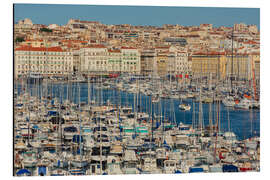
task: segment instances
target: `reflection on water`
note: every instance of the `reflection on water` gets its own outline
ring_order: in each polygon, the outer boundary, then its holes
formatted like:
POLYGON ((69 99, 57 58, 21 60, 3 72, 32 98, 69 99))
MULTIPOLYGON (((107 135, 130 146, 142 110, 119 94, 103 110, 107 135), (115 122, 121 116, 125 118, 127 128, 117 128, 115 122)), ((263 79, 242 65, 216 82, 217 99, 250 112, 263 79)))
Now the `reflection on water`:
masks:
MULTIPOLYGON (((97 90, 95 84, 91 84, 90 89, 91 95, 90 99, 96 102, 104 104, 108 102, 124 106, 125 105, 134 107, 134 99, 136 100, 138 105, 137 107, 138 111, 152 113, 156 115, 165 115, 166 119, 173 121, 175 120, 178 123, 182 122, 186 124, 192 124, 192 117, 195 113, 195 119, 198 123, 199 115, 199 103, 189 99, 183 100, 191 105, 191 111, 181 111, 178 107, 181 102, 179 99, 161 99, 161 103, 152 104, 151 108, 151 96, 147 96, 141 93, 138 94, 138 98, 134 98, 134 94, 114 89, 109 89, 97 90), (195 103, 195 112, 193 112, 193 103, 195 103)), ((224 107, 222 103, 220 103, 220 130, 224 132, 229 130, 229 128, 237 135, 240 140, 254 136, 260 136, 260 110, 242 110, 224 107)), ((75 103, 78 103, 78 83, 74 83, 68 88, 68 83, 50 83, 47 87, 43 86, 30 86, 31 94, 39 96, 45 92, 51 95, 52 98, 57 97, 63 100, 68 99, 75 103)), ((80 83, 81 93, 80 101, 83 102, 88 103, 88 83, 80 83)), ((202 118, 206 127, 209 123, 209 108, 210 104, 202 104, 203 110, 202 118)), ((217 117, 217 109, 218 103, 213 103, 211 109, 213 125, 215 124, 217 117)), ((21 86, 17 84, 14 92, 21 93, 21 86)))

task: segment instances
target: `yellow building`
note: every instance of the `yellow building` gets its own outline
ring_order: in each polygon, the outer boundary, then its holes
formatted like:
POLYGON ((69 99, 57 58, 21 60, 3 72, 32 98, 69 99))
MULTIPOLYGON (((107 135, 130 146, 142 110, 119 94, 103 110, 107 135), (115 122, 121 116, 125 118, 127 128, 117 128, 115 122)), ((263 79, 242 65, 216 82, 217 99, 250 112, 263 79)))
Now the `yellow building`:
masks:
MULTIPOLYGON (((251 68, 253 72, 254 70, 255 79, 258 80, 260 79, 260 53, 251 53, 250 55, 249 53, 249 58, 250 56, 252 64, 251 68)), ((253 79, 253 76, 252 77, 253 79)))
POLYGON ((237 80, 246 79, 246 80, 250 80, 251 78, 251 57, 247 54, 236 54, 232 56, 227 54, 226 57, 226 72, 227 76, 232 77, 237 80))
POLYGON ((224 79, 228 77, 232 77, 237 80, 250 80, 252 77, 252 66, 251 62, 253 62, 255 72, 257 78, 258 78, 259 70, 259 55, 238 54, 234 54, 234 55, 217 52, 200 52, 192 55, 192 71, 193 75, 198 76, 206 76, 210 75, 211 72, 214 78, 215 75, 219 79, 224 79))
MULTIPOLYGON (((42 40, 26 40, 22 42, 21 45, 21 46, 25 46, 38 47, 45 47, 45 42, 42 40)), ((47 44, 48 46, 48 43, 47 44)))
POLYGON ((226 62, 225 53, 217 52, 207 52, 209 53, 203 52, 197 52, 199 53, 194 53, 192 56, 192 72, 193 76, 209 76, 210 74, 211 73, 214 78, 215 76, 220 79, 225 77, 226 73, 226 69, 225 66, 226 62))
POLYGON ((156 58, 156 62, 157 74, 161 77, 166 75, 168 71, 168 66, 169 62, 168 64, 169 59, 168 57, 168 53, 164 52, 160 52, 162 53, 158 53, 156 58))

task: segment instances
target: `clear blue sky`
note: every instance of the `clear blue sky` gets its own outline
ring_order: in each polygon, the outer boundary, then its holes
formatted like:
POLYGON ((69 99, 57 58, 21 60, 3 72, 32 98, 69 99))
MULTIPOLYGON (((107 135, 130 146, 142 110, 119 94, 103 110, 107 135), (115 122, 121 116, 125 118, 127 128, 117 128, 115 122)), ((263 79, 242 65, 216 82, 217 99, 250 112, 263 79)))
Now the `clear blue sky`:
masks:
POLYGON ((164 24, 178 24, 186 26, 194 25, 198 25, 202 23, 209 23, 214 25, 215 27, 220 26, 232 26, 233 24, 242 22, 248 24, 256 24, 259 28, 260 24, 260 8, 216 8, 194 7, 171 7, 149 6, 111 6, 75 5, 35 4, 14 4, 14 17, 15 23, 24 18, 30 18, 34 24, 47 24, 45 25, 54 24, 63 25, 67 23, 70 18, 76 19, 94 21, 99 21, 104 24, 121 24, 144 25, 149 25, 160 26, 164 24))

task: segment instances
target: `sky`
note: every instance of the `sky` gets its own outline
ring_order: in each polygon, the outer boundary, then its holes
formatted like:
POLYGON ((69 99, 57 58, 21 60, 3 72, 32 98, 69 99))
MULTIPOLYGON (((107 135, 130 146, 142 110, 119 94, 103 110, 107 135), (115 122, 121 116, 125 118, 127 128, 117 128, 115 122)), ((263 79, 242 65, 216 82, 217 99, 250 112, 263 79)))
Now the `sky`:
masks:
POLYGON ((64 4, 60 5, 52 4, 14 4, 14 19, 15 23, 22 19, 27 18, 31 19, 34 24, 45 24, 47 25, 52 24, 65 25, 70 18, 76 19, 94 21, 98 21, 104 24, 120 24, 143 25, 161 26, 164 24, 177 24, 186 26, 197 25, 205 23, 211 24, 215 27, 224 26, 232 27, 236 23, 254 24, 260 27, 260 8, 230 8, 196 7, 178 7, 144 6, 111 6, 101 5, 97 6, 91 5, 70 5, 64 4))

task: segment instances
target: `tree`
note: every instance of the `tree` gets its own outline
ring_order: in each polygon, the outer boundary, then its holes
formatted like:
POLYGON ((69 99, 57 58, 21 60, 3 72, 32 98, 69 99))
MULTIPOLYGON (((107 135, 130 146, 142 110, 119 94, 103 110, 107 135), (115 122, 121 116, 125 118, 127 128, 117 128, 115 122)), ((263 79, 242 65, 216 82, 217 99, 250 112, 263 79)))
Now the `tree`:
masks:
POLYGON ((23 37, 16 37, 15 42, 21 42, 25 41, 23 37))
POLYGON ((52 32, 52 30, 47 28, 41 28, 40 31, 43 32, 52 32))

